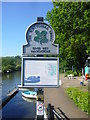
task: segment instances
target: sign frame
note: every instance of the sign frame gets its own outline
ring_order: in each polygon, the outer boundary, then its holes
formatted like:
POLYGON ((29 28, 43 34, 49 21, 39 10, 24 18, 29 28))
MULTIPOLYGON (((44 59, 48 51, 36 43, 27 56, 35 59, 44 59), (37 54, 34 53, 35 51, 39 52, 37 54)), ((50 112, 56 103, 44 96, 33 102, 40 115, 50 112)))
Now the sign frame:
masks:
POLYGON ((30 87, 37 88, 49 88, 56 87, 54 88, 59 87, 59 58, 57 57, 22 57, 22 65, 21 78, 21 87, 24 88, 32 88, 30 87), (37 60, 35 61, 41 60, 41 61, 45 60, 54 61, 52 60, 57 61, 57 73, 58 71, 57 76, 57 85, 24 85, 24 71, 25 73, 24 62, 26 60, 37 60))

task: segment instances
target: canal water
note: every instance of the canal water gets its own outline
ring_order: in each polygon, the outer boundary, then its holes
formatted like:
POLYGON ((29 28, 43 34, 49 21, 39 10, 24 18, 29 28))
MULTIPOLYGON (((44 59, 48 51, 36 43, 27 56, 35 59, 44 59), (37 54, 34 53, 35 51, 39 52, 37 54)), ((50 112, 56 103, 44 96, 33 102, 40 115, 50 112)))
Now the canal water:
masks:
MULTIPOLYGON (((36 101, 34 100, 23 98, 21 94, 22 91, 21 90, 5 105, 2 109, 2 120, 8 120, 9 118, 13 120, 14 119, 18 119, 20 120, 24 118, 29 118, 30 120, 30 118, 34 119, 36 114, 36 101)), ((20 84, 21 75, 20 72, 14 72, 16 73, 11 73, 3 75, 2 78, 2 98, 4 98, 9 91, 11 91, 16 87, 17 87, 18 84, 20 84)))

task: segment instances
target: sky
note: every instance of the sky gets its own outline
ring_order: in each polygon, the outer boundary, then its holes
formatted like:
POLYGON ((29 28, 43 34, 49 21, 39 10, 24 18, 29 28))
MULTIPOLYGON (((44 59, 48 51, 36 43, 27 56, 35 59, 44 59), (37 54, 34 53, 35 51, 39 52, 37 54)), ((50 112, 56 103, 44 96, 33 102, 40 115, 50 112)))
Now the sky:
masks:
POLYGON ((39 17, 44 17, 45 19, 47 12, 47 11, 52 10, 53 6, 52 2, 2 2, 2 56, 11 56, 22 55, 22 45, 25 45, 26 43, 25 34, 26 30, 32 23, 36 22, 36 18, 39 17))

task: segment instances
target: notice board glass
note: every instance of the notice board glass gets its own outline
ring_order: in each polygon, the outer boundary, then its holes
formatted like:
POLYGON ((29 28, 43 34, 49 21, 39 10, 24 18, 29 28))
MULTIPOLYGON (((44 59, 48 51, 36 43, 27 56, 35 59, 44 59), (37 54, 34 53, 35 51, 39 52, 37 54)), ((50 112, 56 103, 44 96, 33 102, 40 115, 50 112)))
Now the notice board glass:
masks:
POLYGON ((59 87, 59 58, 55 57, 23 57, 22 60, 23 67, 22 70, 22 85, 25 87, 59 87))

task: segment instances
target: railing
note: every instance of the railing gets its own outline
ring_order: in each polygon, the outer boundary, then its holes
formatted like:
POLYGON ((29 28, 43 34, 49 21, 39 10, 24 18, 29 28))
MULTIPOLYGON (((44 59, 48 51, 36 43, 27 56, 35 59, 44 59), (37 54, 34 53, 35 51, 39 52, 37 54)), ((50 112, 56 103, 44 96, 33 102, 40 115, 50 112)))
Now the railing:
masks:
POLYGON ((54 120, 55 116, 57 119, 58 120, 70 120, 65 114, 59 107, 57 108, 53 108, 55 107, 50 105, 52 104, 48 104, 47 113, 48 111, 48 120, 54 120), (58 112, 57 113, 57 111, 58 111, 58 112))

